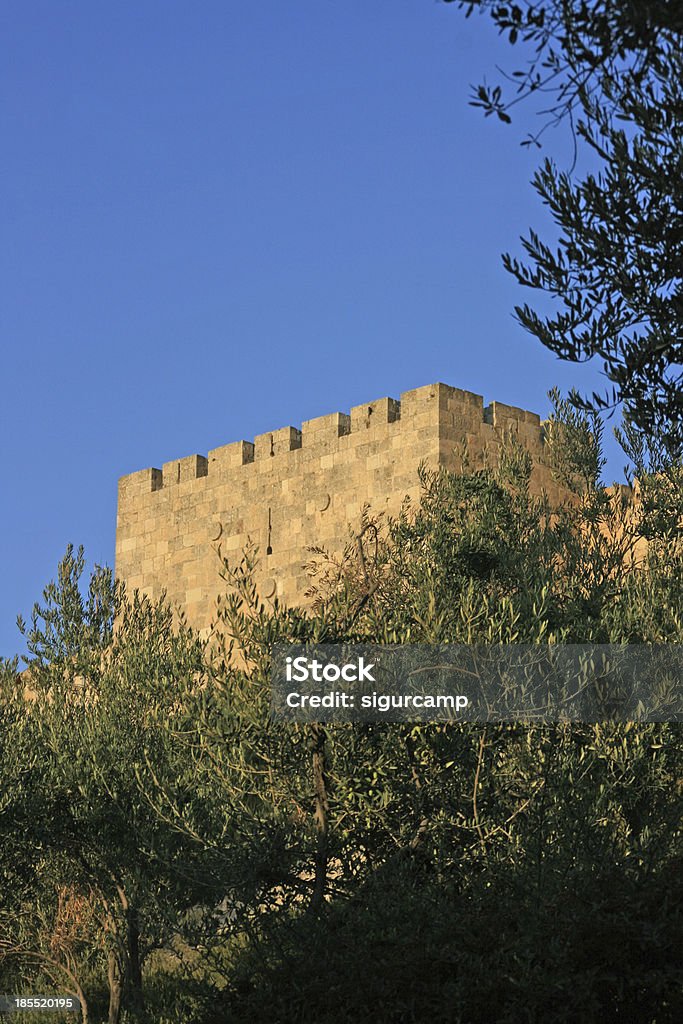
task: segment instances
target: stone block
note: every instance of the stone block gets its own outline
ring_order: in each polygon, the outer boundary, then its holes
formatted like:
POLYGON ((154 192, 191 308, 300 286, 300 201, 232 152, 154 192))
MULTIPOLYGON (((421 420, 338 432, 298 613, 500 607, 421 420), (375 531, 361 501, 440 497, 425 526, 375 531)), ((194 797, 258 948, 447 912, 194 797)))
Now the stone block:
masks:
POLYGON ((205 456, 195 454, 181 459, 164 462, 162 474, 164 488, 172 487, 207 476, 208 470, 208 462, 205 456))
POLYGON ((242 440, 210 450, 208 454, 209 471, 212 476, 227 470, 252 463, 254 459, 254 443, 242 440))
POLYGON ((312 443, 316 444, 328 441, 334 441, 350 433, 350 418, 348 414, 337 412, 308 420, 302 423, 302 443, 304 447, 312 443))
POLYGON ((401 414, 401 402, 393 398, 386 397, 361 405, 352 407, 350 415, 350 428, 352 432, 378 428, 384 429, 386 425, 400 420, 401 414))
POLYGON ((256 436, 254 440, 254 460, 263 460, 301 448, 301 430, 292 426, 287 426, 271 432, 267 432, 256 436))

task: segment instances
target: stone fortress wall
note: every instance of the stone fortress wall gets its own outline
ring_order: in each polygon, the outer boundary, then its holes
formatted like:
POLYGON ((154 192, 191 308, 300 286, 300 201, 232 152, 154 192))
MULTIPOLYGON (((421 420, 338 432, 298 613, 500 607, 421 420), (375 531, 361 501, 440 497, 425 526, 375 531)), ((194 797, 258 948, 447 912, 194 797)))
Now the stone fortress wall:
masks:
POLYGON ((303 422, 301 429, 290 426, 256 436, 253 442, 239 441, 209 451, 207 456, 196 454, 124 476, 119 482, 116 551, 116 577, 157 599, 164 590, 171 602, 183 608, 189 623, 203 630, 211 624, 217 595, 225 589, 216 548, 236 562, 249 537, 259 547, 260 562, 256 578, 263 598, 279 597, 290 603, 301 602, 308 582, 303 569, 313 545, 340 552, 349 539, 349 525, 358 525, 362 508, 367 502, 375 512, 397 513, 404 497, 419 498, 418 463, 460 471, 462 444, 466 446, 471 467, 495 463, 503 435, 512 431, 533 457, 532 487, 537 494, 544 488, 553 501, 561 496, 544 462, 544 431, 538 415, 494 401, 484 409, 482 396, 437 383, 403 393, 400 401, 388 397, 352 408, 349 414, 338 412, 303 422))

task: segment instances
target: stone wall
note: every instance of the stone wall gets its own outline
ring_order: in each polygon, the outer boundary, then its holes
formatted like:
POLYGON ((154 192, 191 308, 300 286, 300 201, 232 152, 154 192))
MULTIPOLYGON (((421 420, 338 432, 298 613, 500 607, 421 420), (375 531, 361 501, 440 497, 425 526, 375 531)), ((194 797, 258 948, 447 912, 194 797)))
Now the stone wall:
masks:
POLYGON ((239 441, 209 451, 207 456, 193 455, 123 477, 119 483, 115 574, 129 585, 157 598, 165 590, 171 601, 183 608, 190 623, 202 629, 211 623, 216 596, 224 589, 217 549, 236 561, 249 538, 258 545, 261 560, 257 580, 263 597, 279 596, 289 603, 301 600, 307 583, 303 567, 310 557, 308 549, 316 544, 340 551, 349 538, 348 526, 357 524, 365 502, 376 512, 397 513, 404 496, 419 497, 417 467, 421 461, 459 471, 464 445, 473 468, 496 461, 502 435, 512 431, 532 454, 534 465, 532 484, 535 491, 546 490, 552 499, 560 496, 543 461, 543 429, 538 415, 493 401, 485 410, 481 396, 438 383, 404 393, 399 401, 387 397, 351 409, 350 414, 338 412, 304 422, 300 429, 291 426, 258 435, 253 442, 239 441))

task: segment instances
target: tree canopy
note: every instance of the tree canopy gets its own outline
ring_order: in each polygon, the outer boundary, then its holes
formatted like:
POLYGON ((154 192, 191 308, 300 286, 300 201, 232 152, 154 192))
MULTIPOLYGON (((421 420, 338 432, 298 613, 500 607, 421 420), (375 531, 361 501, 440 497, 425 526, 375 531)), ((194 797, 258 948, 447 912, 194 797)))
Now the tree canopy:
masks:
POLYGON ((422 469, 422 498, 391 521, 366 515, 343 553, 311 553, 311 607, 305 609, 260 599, 254 579, 255 551, 221 566, 225 583, 211 643, 202 641, 161 603, 127 592, 98 569, 81 597, 82 556, 69 550, 27 629, 29 679, 7 664, 0 672, 0 989, 66 991, 77 993, 92 1023, 206 1024, 218 1019, 384 1024, 424 1020, 486 1024, 492 1019, 558 1024, 571 1020, 671 1024, 681 1018, 683 748, 677 723, 279 724, 270 715, 270 655, 275 641, 411 643, 680 643, 683 569, 679 510, 683 493, 680 470, 668 465, 649 475, 640 433, 624 438, 639 466, 642 501, 601 487, 600 423, 559 400, 548 431, 550 464, 574 497, 559 508, 531 494, 529 456, 509 439, 498 465, 459 474, 422 469))
POLYGON ((612 389, 583 399, 585 404, 604 409, 622 402, 626 419, 645 432, 663 434, 672 457, 680 458, 683 446, 683 8, 674 0, 552 0, 548 2, 505 4, 488 0, 457 1, 461 9, 486 13, 513 44, 524 44, 529 58, 523 67, 502 75, 507 85, 477 86, 472 103, 510 123, 512 108, 523 99, 539 98, 541 125, 524 143, 537 146, 549 127, 565 121, 578 144, 585 144, 597 169, 580 177, 547 157, 532 180, 535 190, 551 212, 557 227, 557 239, 545 243, 533 229, 522 241, 528 263, 506 253, 503 263, 522 285, 548 294, 560 308, 549 316, 521 303, 515 310, 519 322, 560 358, 577 362, 597 358, 612 389))

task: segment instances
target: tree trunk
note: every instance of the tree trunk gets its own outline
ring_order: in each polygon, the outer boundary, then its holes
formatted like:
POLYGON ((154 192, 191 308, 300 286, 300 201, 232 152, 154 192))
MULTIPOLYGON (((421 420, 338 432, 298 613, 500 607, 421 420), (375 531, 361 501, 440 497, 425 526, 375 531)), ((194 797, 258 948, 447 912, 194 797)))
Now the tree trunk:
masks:
POLYGON ((121 1008, 123 989, 123 979, 119 961, 114 951, 110 951, 109 955, 108 966, 109 1001, 108 1020, 108 1024, 119 1024, 120 1020, 121 1008))
POLYGON ((138 910, 134 907, 130 907, 126 915, 127 939, 127 953, 126 1000, 127 1008, 136 1016, 140 1016, 144 1009, 142 982, 142 969, 140 951, 140 935, 138 910))
POLYGON ((314 804, 314 812, 317 835, 313 892, 309 908, 313 913, 319 911, 324 903, 327 878, 329 851, 328 852, 329 824, 328 818, 329 806, 325 775, 325 753, 326 733, 322 726, 316 723, 312 726, 313 734, 313 777, 315 793, 314 804))
POLYGON ((77 995, 80 1002, 81 1012, 81 1024, 89 1024, 89 1010, 86 998, 81 987, 77 983, 77 995))

